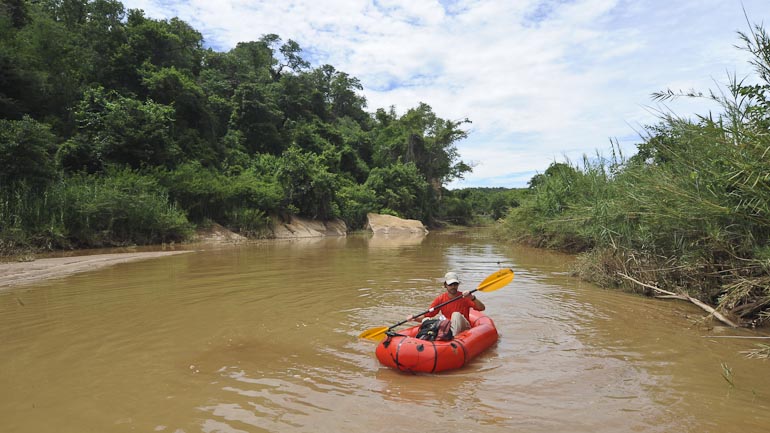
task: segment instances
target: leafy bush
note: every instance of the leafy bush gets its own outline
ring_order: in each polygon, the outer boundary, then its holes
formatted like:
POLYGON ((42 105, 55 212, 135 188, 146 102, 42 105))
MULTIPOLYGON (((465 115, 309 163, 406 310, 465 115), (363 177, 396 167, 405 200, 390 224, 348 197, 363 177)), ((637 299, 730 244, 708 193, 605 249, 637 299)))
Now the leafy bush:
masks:
POLYGON ((180 153, 180 149, 171 134, 174 112, 172 107, 150 101, 142 101, 97 87, 86 91, 75 111, 75 116, 78 126, 77 133, 72 137, 67 147, 60 148, 58 158, 61 165, 69 171, 78 171, 87 168, 95 171, 111 165, 127 165, 135 167, 172 165, 180 153))
POLYGON ((48 126, 37 121, 26 115, 20 120, 12 120, 0 119, 0 188, 9 189, 20 182, 29 185, 43 186, 55 179, 55 171, 52 157, 55 147, 55 137, 48 126))
POLYGON ((396 212, 402 217, 414 219, 424 219, 428 206, 427 199, 428 184, 414 163, 402 163, 398 162, 385 167, 377 167, 372 169, 364 185, 376 193, 378 200, 378 206, 382 209, 390 209, 396 212))
POLYGON ((469 201, 451 196, 447 196, 442 199, 441 213, 438 217, 443 221, 461 225, 471 225, 475 217, 474 209, 469 201))
POLYGON ((267 213, 275 213, 280 209, 283 191, 272 174, 260 174, 253 168, 230 174, 225 174, 211 168, 204 168, 199 162, 190 162, 181 165, 174 170, 157 170, 153 173, 169 191, 172 199, 188 212, 188 216, 194 221, 199 222, 209 219, 225 223, 229 221, 227 215, 232 212, 239 212, 244 209, 252 208, 267 213))
POLYGON ((128 169, 111 170, 108 176, 78 174, 68 179, 51 192, 57 199, 56 206, 68 238, 76 245, 92 247, 112 245, 160 243, 170 241, 179 241, 189 236, 191 229, 184 212, 169 202, 167 193, 154 178, 142 175, 128 169))
POLYGON ((376 194, 370 189, 363 185, 351 184, 341 188, 337 195, 337 199, 341 210, 341 218, 346 221, 347 225, 352 230, 363 229, 367 222, 367 214, 371 212, 378 212, 376 194))
POLYGON ((336 192, 339 188, 340 181, 337 175, 328 171, 327 167, 323 163, 319 155, 304 151, 298 147, 292 146, 282 154, 277 161, 277 178, 283 188, 287 206, 291 206, 298 210, 299 214, 309 217, 323 220, 338 217, 340 212, 339 208, 336 202, 336 192))
POLYGON ((262 210, 253 208, 241 208, 225 212, 226 226, 230 229, 247 237, 254 238, 266 238, 270 232, 271 220, 269 216, 262 210))

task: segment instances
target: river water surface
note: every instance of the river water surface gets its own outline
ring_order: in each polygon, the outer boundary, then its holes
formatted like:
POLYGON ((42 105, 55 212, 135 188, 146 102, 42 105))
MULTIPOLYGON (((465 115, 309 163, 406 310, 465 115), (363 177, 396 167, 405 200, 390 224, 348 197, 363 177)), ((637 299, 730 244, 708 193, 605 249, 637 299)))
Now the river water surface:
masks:
POLYGON ((760 334, 725 329, 702 321, 702 311, 684 302, 655 300, 599 289, 567 275, 573 257, 501 243, 481 233, 432 233, 423 238, 389 238, 355 235, 348 237, 224 246, 194 246, 192 253, 118 265, 61 279, 0 291, 0 431, 9 433, 160 432, 446 432, 688 432, 770 432, 770 361, 748 359, 744 353, 769 340, 722 338, 727 335, 756 336, 760 334), (380 367, 374 355, 375 344, 356 337, 370 327, 389 326, 425 309, 440 289, 440 279, 448 269, 459 272, 465 289, 471 289, 500 266, 514 269, 515 279, 508 287, 489 293, 478 293, 501 333, 501 341, 461 370, 435 375, 410 375, 380 367))

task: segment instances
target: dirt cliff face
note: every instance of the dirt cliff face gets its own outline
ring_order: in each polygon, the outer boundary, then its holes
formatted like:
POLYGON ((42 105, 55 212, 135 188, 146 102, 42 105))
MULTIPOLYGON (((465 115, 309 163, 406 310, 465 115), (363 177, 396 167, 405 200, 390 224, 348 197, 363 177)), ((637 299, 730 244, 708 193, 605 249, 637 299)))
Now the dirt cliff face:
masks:
POLYGON ((389 215, 383 215, 370 213, 366 215, 368 219, 367 227, 375 234, 415 234, 424 235, 429 232, 419 220, 403 219, 389 215))
POLYGON ((292 216, 288 221, 284 221, 278 218, 273 218, 273 232, 275 239, 284 239, 305 238, 331 236, 346 236, 347 232, 346 224, 341 220, 337 219, 329 221, 318 221, 292 216))
POLYGON ((235 233, 216 223, 212 223, 210 226, 198 230, 195 237, 190 240, 191 243, 198 242, 225 243, 239 243, 248 241, 248 238, 239 234, 235 233))

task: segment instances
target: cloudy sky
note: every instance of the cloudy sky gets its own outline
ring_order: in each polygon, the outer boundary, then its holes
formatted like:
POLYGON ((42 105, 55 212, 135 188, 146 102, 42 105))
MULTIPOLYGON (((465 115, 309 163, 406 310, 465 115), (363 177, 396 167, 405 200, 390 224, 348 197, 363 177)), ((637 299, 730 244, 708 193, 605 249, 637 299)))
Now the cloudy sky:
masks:
POLYGON ((203 34, 206 46, 224 52, 240 42, 258 40, 263 34, 276 33, 284 40, 293 39, 303 48, 303 57, 315 66, 328 64, 361 80, 369 111, 394 106, 399 114, 425 101, 442 119, 471 119, 469 138, 456 144, 463 160, 474 165, 474 172, 450 186, 456 188, 482 186, 523 187, 534 174, 543 172, 552 162, 579 161, 583 155, 610 154, 610 140, 619 142, 627 154, 633 152, 644 125, 654 124, 660 111, 688 117, 719 109, 705 101, 678 99, 663 106, 651 100, 650 93, 665 90, 724 90, 730 75, 753 78, 748 53, 735 47, 742 44, 736 33, 751 30, 743 11, 754 25, 770 20, 770 0, 214 0, 123 0, 126 8, 143 9, 147 16, 158 19, 179 17, 203 34))

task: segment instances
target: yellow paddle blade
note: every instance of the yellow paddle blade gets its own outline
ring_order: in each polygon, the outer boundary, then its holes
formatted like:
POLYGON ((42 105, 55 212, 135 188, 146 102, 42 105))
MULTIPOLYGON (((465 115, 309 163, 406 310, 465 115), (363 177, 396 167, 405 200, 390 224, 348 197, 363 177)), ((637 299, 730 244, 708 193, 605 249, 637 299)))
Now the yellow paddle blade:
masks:
POLYGON ((359 336, 359 338, 366 339, 373 341, 377 341, 378 342, 384 339, 386 335, 385 333, 388 331, 389 327, 379 327, 375 328, 371 328, 363 332, 359 336))
POLYGON ((490 275, 482 281, 479 285, 476 290, 484 292, 490 292, 495 291, 509 284, 514 278, 514 274, 512 270, 505 268, 507 269, 502 269, 490 275))

